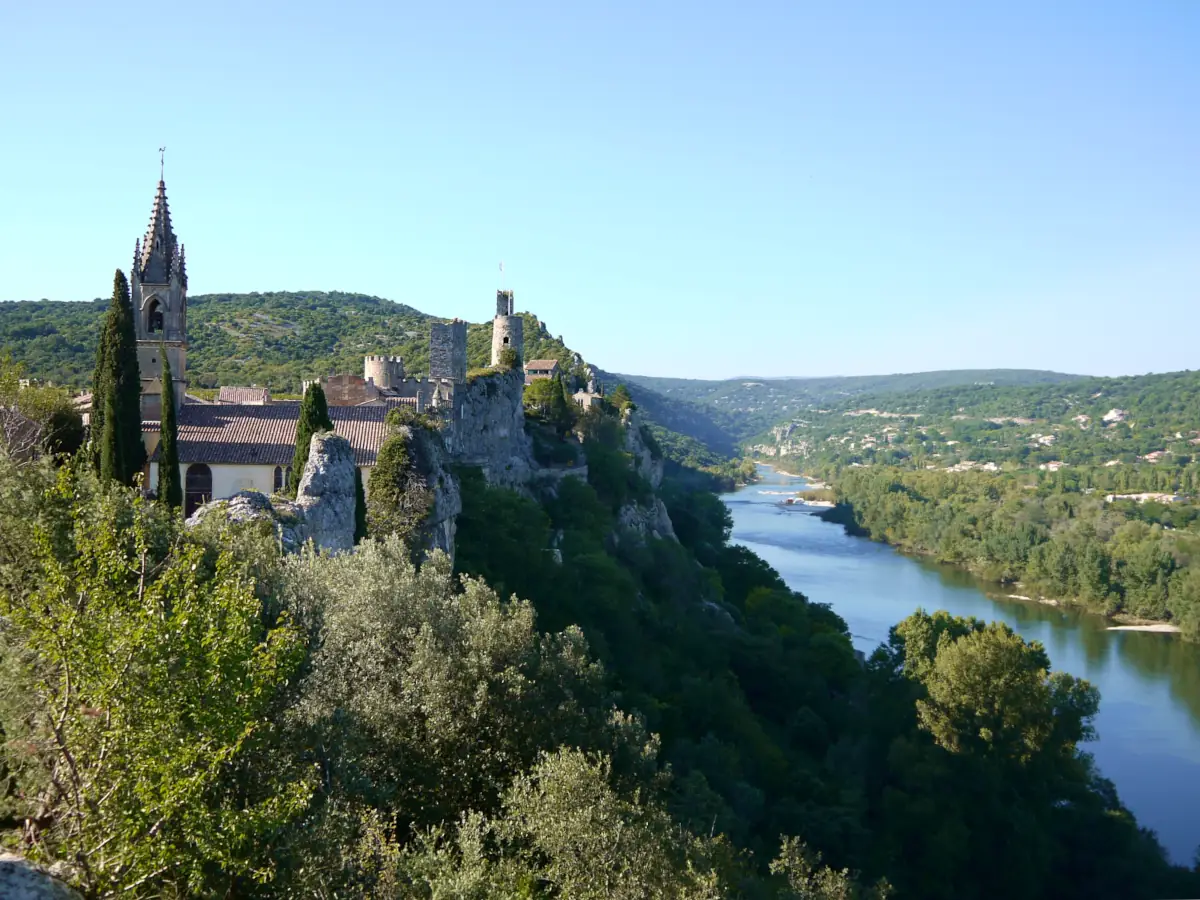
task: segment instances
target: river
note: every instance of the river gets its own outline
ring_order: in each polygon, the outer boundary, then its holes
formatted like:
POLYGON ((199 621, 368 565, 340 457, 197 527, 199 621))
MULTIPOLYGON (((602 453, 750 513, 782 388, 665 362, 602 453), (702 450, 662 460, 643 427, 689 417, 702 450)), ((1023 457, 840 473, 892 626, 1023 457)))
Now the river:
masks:
POLYGON ((800 489, 804 480, 762 467, 760 481, 722 497, 734 516, 733 540, 754 550, 780 573, 789 586, 817 602, 829 604, 848 624, 855 647, 868 653, 887 639, 889 628, 919 607, 1004 622, 1027 639, 1042 641, 1055 668, 1087 679, 1100 689, 1101 705, 1095 724, 1099 739, 1085 745, 1141 825, 1153 829, 1176 863, 1190 865, 1200 840, 1200 645, 1187 643, 1172 634, 1108 631, 1103 618, 1027 601, 1006 599, 991 586, 959 570, 918 560, 866 539, 848 536, 840 526, 825 523, 809 512, 782 506, 780 492, 800 489))

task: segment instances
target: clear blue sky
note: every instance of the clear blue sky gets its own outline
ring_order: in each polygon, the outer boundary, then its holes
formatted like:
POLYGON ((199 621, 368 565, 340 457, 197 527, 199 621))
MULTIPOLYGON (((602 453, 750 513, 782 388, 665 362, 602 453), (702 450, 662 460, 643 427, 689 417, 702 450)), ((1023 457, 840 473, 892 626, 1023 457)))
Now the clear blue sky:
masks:
POLYGON ((192 292, 336 288, 385 296, 436 314, 480 321, 491 315, 500 259, 517 300, 596 364, 615 371, 684 376, 860 374, 980 366, 1033 367, 1102 374, 1200 368, 1200 1, 1037 2, 726 3, 229 3, 196 3, 4 3, 0 8, 0 299, 87 299, 108 293, 113 268, 127 266, 148 218, 162 143, 174 223, 187 248, 192 292))

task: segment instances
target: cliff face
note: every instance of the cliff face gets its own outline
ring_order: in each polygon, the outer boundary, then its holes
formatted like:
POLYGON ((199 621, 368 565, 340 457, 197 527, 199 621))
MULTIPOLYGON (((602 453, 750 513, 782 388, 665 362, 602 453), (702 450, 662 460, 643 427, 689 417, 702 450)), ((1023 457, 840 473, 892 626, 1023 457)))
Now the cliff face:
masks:
POLYGON ((451 471, 449 454, 443 440, 436 434, 419 428, 409 430, 409 441, 413 451, 413 464, 420 481, 431 498, 427 515, 420 528, 420 543, 427 551, 442 550, 453 559, 457 517, 462 511, 461 493, 458 482, 451 471))
POLYGON ((481 467, 489 484, 523 490, 529 482, 536 467, 531 442, 524 428, 524 375, 518 368, 509 371, 481 376, 463 385, 456 393, 454 421, 445 434, 446 449, 451 463, 481 467))
MULTIPOLYGON (((636 535, 640 539, 651 537, 660 539, 677 540, 666 506, 657 495, 649 502, 631 502, 624 504, 618 512, 618 530, 636 535)), ((645 424, 636 410, 623 416, 625 451, 631 455, 635 469, 639 475, 647 481, 656 493, 662 483, 664 464, 661 456, 643 431, 645 424)))

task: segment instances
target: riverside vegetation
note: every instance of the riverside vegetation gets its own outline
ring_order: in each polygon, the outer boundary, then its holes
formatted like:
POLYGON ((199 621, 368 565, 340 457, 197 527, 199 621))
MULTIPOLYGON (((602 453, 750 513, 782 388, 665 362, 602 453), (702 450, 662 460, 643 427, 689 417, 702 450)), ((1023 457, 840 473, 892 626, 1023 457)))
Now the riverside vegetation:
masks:
POLYGON ((770 452, 787 470, 808 472, 832 483, 839 507, 822 515, 859 533, 966 568, 992 581, 1017 585, 1021 594, 1075 604, 1122 621, 1167 621, 1191 640, 1200 639, 1200 459, 1200 372, 1181 372, 1124 378, 1093 378, 1021 385, 976 384, 853 396, 805 411, 751 442, 758 452, 770 452))

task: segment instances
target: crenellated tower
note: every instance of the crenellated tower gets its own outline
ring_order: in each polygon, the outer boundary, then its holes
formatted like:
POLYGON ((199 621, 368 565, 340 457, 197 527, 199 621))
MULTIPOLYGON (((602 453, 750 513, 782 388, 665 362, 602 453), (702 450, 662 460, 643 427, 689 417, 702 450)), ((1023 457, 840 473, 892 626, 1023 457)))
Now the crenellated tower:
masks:
POLYGON ((186 360, 187 343, 186 316, 187 273, 183 246, 179 244, 172 228, 164 181, 160 178, 152 208, 150 221, 145 237, 136 243, 130 282, 142 392, 142 418, 152 420, 160 417, 162 388, 161 381, 162 361, 161 354, 165 352, 170 362, 176 405, 182 404, 187 385, 186 360))
POLYGON ((405 380, 405 371, 402 357, 385 355, 367 355, 364 359, 364 381, 374 384, 376 388, 387 389, 396 387, 405 380))
POLYGON ((495 367, 500 365, 504 351, 510 349, 516 352, 517 363, 519 367, 523 360, 523 319, 514 313, 514 299, 512 290, 497 290, 496 313, 493 323, 491 365, 495 367))

